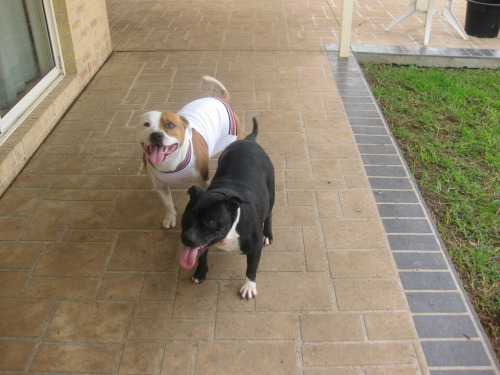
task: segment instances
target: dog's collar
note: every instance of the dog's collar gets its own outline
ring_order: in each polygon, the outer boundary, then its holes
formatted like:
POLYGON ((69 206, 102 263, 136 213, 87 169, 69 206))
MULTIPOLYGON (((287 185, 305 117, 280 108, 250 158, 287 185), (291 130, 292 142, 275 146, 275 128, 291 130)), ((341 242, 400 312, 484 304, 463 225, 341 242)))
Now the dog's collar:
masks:
POLYGON ((155 169, 159 172, 162 173, 167 173, 167 174, 171 173, 175 173, 180 171, 187 167, 190 163, 192 155, 192 142, 190 139, 188 146, 188 148, 185 159, 173 170, 171 171, 162 171, 158 170, 148 159, 148 163, 155 169))

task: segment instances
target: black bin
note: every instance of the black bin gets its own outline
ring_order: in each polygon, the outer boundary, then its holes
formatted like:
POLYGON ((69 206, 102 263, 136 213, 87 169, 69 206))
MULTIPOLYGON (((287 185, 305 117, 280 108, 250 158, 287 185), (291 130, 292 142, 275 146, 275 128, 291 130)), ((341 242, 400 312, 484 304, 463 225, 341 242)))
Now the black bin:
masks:
POLYGON ((465 31, 468 35, 483 38, 494 38, 498 36, 500 27, 500 0, 468 0, 466 11, 465 26, 465 31))

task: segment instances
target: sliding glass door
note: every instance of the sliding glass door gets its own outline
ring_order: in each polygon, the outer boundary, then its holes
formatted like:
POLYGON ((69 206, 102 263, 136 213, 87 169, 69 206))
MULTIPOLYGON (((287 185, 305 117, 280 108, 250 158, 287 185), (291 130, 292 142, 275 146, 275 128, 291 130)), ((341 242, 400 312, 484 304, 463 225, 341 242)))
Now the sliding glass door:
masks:
POLYGON ((36 102, 46 95, 50 86, 63 75, 63 69, 60 58, 59 48, 51 0, 0 0, 0 143, 36 102))

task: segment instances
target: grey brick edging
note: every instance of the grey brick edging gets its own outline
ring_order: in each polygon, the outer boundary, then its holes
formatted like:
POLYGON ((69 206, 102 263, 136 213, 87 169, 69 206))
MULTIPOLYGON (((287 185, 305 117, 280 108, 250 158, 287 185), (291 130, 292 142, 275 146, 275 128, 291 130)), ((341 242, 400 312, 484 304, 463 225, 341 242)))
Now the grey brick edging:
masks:
MULTIPOLYGON (((405 160, 365 79, 359 66, 356 51, 365 51, 362 61, 367 61, 367 50, 377 57, 377 49, 372 46, 352 46, 354 53, 348 58, 338 58, 337 45, 325 45, 325 50, 362 158, 367 175, 408 302, 419 338, 431 375, 491 375, 500 374, 500 367, 490 343, 454 269, 445 247, 405 160)), ((465 50, 455 51, 448 48, 442 50, 443 54, 476 56, 465 50)), ((377 46, 379 53, 391 53, 385 46, 377 46)), ((400 54, 406 47, 392 47, 393 52, 400 54)), ((432 57, 438 57, 440 49, 432 49, 432 57)), ((486 56, 497 56, 499 51, 493 51, 486 56)), ((373 58, 377 63, 381 58, 373 58)))

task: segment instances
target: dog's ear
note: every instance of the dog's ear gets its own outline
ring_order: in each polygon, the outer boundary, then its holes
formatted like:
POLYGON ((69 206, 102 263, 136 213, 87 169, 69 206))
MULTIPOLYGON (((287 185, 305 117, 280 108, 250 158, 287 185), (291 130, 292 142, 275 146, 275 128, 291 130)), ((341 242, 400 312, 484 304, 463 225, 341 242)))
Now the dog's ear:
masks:
POLYGON ((190 198, 194 198, 198 196, 201 191, 204 191, 199 187, 194 185, 188 189, 188 193, 190 196, 190 198))
POLYGON ((230 212, 235 212, 240 206, 242 202, 238 197, 232 196, 230 197, 228 197, 225 202, 227 207, 230 212))
POLYGON ((183 116, 179 116, 181 120, 185 125, 186 127, 189 126, 189 121, 183 116))

